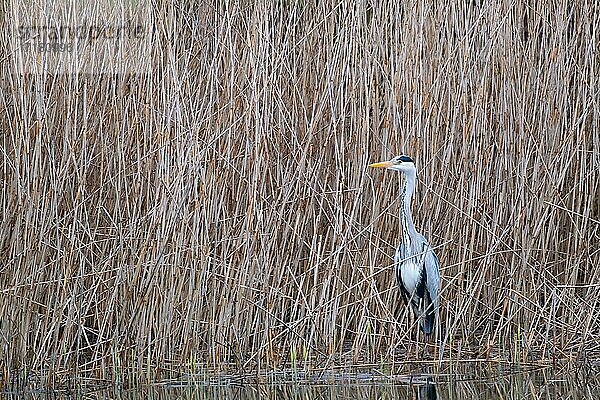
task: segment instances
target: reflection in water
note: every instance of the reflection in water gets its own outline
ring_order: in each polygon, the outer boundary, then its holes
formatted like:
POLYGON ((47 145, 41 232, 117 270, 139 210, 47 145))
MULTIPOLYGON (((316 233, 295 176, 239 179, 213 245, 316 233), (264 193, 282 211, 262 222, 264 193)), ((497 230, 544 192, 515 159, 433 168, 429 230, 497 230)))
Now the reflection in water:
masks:
POLYGON ((279 385, 228 387, 212 387, 198 388, 193 390, 175 391, 153 391, 142 394, 138 392, 132 397, 121 397, 121 400, 139 400, 143 399, 170 400, 178 399, 187 400, 207 400, 228 399, 251 400, 312 400, 357 399, 363 400, 378 399, 384 400, 399 399, 415 400, 420 399, 437 399, 435 385, 423 386, 393 385, 345 385, 337 384, 332 386, 294 385, 279 385), (431 395, 435 397, 426 397, 431 395))
POLYGON ((447 381, 443 383, 400 384, 396 383, 377 383, 373 384, 347 383, 308 385, 263 385, 215 386, 173 389, 154 387, 141 390, 124 392, 117 395, 113 393, 105 398, 128 400, 154 399, 159 400, 172 400, 176 399, 189 400, 235 399, 246 400, 269 400, 273 399, 292 400, 369 399, 448 400, 479 399, 492 400, 512 398, 544 400, 568 398, 574 400, 588 400, 600 398, 600 393, 597 382, 574 386, 568 379, 539 382, 523 376, 517 376, 510 379, 501 379, 494 381, 447 381))
MULTIPOLYGON (((55 395, 51 398, 140 400, 144 399, 163 400, 208 400, 219 399, 264 400, 278 399, 287 400, 373 399, 444 400, 482 399, 489 400, 518 398, 542 400, 567 398, 573 400, 588 400, 600 398, 600 385, 595 377, 584 380, 568 376, 558 377, 550 374, 507 374, 477 379, 446 375, 435 377, 414 376, 410 379, 374 380, 375 374, 370 375, 371 379, 324 381, 310 383, 252 383, 247 381, 243 384, 229 380, 217 385, 211 379, 211 384, 183 385, 176 387, 172 384, 142 386, 134 390, 117 390, 113 388, 99 391, 85 391, 75 396, 55 395)), ((6 399, 36 399, 47 398, 39 393, 29 394, 18 393, 13 398, 10 393, 2 396, 6 399)))
POLYGON ((321 383, 312 385, 303 384, 220 386, 189 388, 178 391, 171 389, 169 393, 163 389, 155 388, 143 394, 139 392, 133 393, 128 399, 137 400, 143 398, 153 398, 162 400, 181 399, 199 400, 220 399, 263 400, 270 399, 297 400, 354 399, 366 400, 375 399, 444 400, 483 399, 488 400, 507 399, 533 399, 540 400, 568 398, 574 400, 588 400, 600 398, 600 389, 597 381, 585 383, 573 378, 565 377, 558 379, 554 376, 510 375, 501 375, 492 380, 463 380, 459 377, 451 378, 447 376, 438 379, 435 384, 428 379, 420 380, 416 383, 382 382, 337 382, 333 384, 321 383))
POLYGON ((419 386, 418 393, 418 400, 437 400, 437 398, 436 385, 432 383, 429 383, 419 386))

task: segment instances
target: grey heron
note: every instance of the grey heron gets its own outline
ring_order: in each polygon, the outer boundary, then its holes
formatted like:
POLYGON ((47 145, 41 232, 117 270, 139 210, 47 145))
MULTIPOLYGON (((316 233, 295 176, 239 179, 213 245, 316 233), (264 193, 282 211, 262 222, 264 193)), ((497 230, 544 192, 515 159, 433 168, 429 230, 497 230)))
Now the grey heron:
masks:
POLYGON ((387 161, 370 164, 369 167, 378 168, 385 168, 403 173, 405 180, 402 196, 401 218, 402 232, 402 239, 394 258, 394 269, 396 281, 406 305, 411 304, 413 311, 421 329, 426 334, 430 334, 439 319, 439 303, 438 292, 440 284, 439 262, 433 250, 425 237, 416 231, 410 209, 412 196, 414 192, 416 180, 416 167, 414 162, 408 155, 400 155, 387 161))

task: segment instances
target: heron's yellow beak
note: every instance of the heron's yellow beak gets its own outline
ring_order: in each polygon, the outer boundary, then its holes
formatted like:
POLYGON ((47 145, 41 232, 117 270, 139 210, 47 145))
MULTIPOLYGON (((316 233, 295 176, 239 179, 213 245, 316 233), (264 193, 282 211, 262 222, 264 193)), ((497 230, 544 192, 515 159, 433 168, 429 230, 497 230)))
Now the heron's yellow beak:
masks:
POLYGON ((383 161, 385 162, 381 162, 370 164, 369 167, 378 168, 387 168, 393 165, 394 165, 394 163, 390 161, 383 161))

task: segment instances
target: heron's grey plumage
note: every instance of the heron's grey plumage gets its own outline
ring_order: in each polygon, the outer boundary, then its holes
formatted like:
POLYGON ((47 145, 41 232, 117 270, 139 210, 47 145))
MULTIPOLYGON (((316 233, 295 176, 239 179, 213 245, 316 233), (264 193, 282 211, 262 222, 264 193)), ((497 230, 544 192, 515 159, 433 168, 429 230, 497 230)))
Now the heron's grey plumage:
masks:
POLYGON ((406 304, 410 304, 417 319, 419 319, 419 326, 424 333, 429 334, 432 332, 439 310, 439 302, 438 291, 440 284, 439 265, 437 257, 425 238, 421 235, 417 233, 416 242, 422 246, 420 252, 408 251, 403 242, 399 245, 394 258, 394 270, 397 284, 401 292, 402 297, 406 304), (424 286, 413 288, 406 285, 402 278, 402 269, 407 267, 407 264, 413 260, 417 260, 420 271, 420 283, 424 286))
POLYGON ((439 262, 433 250, 425 237, 416 231, 413 221, 410 207, 416 181, 416 169, 413 161, 409 156, 401 155, 387 162, 370 164, 374 167, 383 167, 402 172, 405 177, 402 195, 402 210, 401 214, 402 240, 395 254, 394 261, 394 270, 397 283, 406 304, 410 304, 421 329, 426 334, 430 334, 439 319, 439 300, 438 293, 440 285, 439 262))

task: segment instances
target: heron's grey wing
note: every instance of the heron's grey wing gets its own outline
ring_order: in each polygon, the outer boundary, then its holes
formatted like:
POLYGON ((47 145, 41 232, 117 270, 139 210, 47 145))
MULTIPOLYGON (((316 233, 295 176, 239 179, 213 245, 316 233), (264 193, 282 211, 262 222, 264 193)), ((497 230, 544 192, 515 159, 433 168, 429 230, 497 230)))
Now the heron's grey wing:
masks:
POLYGON ((419 246, 422 250, 423 257, 422 260, 425 270, 427 279, 426 284, 426 288, 434 305, 438 306, 438 293, 440 285, 440 280, 439 263, 436 255, 424 235, 418 234, 419 246))
POLYGON ((427 280, 426 285, 428 291, 435 308, 437 308, 438 304, 438 294, 440 286, 440 280, 439 263, 438 259, 433 250, 426 241, 424 247, 426 250, 424 261, 424 264, 427 276, 427 280))
POLYGON ((426 294, 423 298, 422 308, 419 312, 424 313, 421 323, 421 328, 425 334, 431 334, 438 314, 438 292, 440 284, 439 264, 436 256, 433 250, 427 241, 422 235, 418 235, 420 248, 421 249, 419 261, 421 264, 425 273, 424 291, 426 294))

